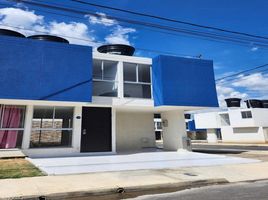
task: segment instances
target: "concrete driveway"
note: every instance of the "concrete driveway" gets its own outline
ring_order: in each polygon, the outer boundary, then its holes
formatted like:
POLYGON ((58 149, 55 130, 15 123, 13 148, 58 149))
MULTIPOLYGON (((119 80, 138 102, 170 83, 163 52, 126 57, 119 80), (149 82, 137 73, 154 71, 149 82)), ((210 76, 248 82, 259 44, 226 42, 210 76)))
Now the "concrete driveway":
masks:
POLYGON ((201 153, 197 153, 184 151, 177 152, 151 152, 135 153, 123 155, 88 156, 65 157, 49 158, 26 158, 31 162, 38 167, 43 171, 49 175, 77 174, 84 173, 98 172, 117 171, 133 170, 152 169, 171 169, 183 167, 208 166, 222 165, 233 164, 242 164, 260 162, 259 160, 225 156, 223 155, 214 155, 201 153))

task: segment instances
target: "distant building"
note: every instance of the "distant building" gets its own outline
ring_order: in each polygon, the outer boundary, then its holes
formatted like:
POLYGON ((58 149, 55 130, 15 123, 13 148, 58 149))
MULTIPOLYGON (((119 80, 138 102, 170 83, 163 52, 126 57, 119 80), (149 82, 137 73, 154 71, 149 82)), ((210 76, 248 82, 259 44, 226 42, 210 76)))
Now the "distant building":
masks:
POLYGON ((245 143, 268 143, 268 109, 266 106, 266 100, 261 101, 259 100, 250 100, 246 101, 248 108, 241 108, 240 103, 241 99, 231 99, 232 102, 228 102, 231 100, 226 98, 228 108, 224 111, 216 111, 204 113, 198 113, 194 115, 195 121, 195 126, 199 129, 207 129, 207 138, 208 142, 217 142, 217 130, 220 128, 222 137, 222 142, 245 143))

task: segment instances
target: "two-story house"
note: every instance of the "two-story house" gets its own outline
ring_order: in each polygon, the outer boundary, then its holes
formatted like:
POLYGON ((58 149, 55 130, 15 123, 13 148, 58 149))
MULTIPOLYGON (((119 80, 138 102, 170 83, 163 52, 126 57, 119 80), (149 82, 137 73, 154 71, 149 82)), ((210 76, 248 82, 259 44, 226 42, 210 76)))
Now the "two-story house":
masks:
POLYGON ((182 139, 186 134, 184 115, 184 110, 192 110, 218 106, 214 77, 213 62, 209 60, 197 59, 160 55, 153 59, 149 58, 131 56, 133 52, 132 47, 122 46, 117 50, 106 49, 106 53, 92 53, 92 48, 88 46, 73 45, 61 38, 49 36, 34 36, 27 38, 17 35, 0 32, 0 41, 1 45, 0 52, 0 105, 0 149, 20 148, 28 156, 71 155, 80 153, 89 154, 115 153, 122 151, 142 150, 142 148, 155 146, 154 120, 154 114, 161 114, 161 118, 165 122, 163 126, 163 145, 166 150, 177 150, 184 147, 182 139), (122 47, 131 50, 125 52, 122 47))

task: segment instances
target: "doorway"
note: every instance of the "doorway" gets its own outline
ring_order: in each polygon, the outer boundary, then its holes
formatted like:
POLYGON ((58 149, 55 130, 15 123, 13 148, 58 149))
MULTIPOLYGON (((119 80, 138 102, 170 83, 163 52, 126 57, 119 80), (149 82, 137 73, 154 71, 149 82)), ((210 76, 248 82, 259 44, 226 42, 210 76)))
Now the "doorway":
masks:
POLYGON ((108 152, 112 151, 112 138, 111 127, 112 123, 111 114, 111 108, 89 107, 83 107, 82 112, 82 119, 81 140, 81 152, 108 152))

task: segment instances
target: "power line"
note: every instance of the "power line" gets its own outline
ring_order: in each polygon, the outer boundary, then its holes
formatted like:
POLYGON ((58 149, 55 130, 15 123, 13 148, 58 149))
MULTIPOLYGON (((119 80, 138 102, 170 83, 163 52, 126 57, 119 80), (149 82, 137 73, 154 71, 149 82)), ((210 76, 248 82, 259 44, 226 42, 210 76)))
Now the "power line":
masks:
MULTIPOLYGON (((118 21, 121 21, 132 24, 136 24, 165 30, 177 32, 185 34, 190 34, 196 36, 202 37, 206 37, 212 39, 213 41, 218 40, 225 40, 242 44, 248 44, 248 42, 254 43, 259 47, 263 48, 267 48, 267 44, 258 43, 263 41, 253 41, 248 39, 250 38, 231 38, 230 36, 218 35, 214 33, 206 33, 195 30, 179 29, 172 27, 164 26, 162 25, 145 22, 138 21, 134 20, 122 19, 124 18, 106 16, 106 18, 110 19, 114 19, 118 21), (240 41, 243 40, 245 41, 240 41), (244 42, 246 41, 247 43, 244 42)), ((62 7, 55 6, 31 1, 32 2, 30 2, 26 0, 11 0, 9 1, 22 2, 28 4, 30 4, 36 6, 43 7, 51 9, 56 9, 62 11, 68 12, 72 12, 85 15, 90 15, 98 17, 104 17, 96 13, 91 13, 79 10, 75 10, 70 8, 62 7)), ((253 44, 249 45, 252 46, 252 45, 253 44)))
POLYGON ((265 39, 268 40, 268 37, 261 36, 259 35, 255 35, 247 33, 241 32, 225 29, 220 28, 211 26, 203 25, 198 24, 184 21, 173 19, 163 17, 149 14, 136 12, 134 11, 123 9, 107 6, 102 5, 93 3, 91 3, 79 0, 72 0, 70 1, 76 2, 82 4, 90 5, 95 7, 104 8, 106 9, 118 11, 131 14, 147 17, 153 18, 166 21, 173 22, 181 24, 193 26, 195 27, 202 28, 224 32, 234 34, 241 35, 249 37, 265 39))
POLYGON ((268 62, 267 64, 265 64, 251 68, 238 72, 233 74, 229 75, 216 79, 216 82, 219 81, 232 77, 234 77, 245 73, 251 71, 258 69, 263 68, 267 66, 268 66, 268 62))
MULTIPOLYGON (((189 57, 196 58, 195 56, 182 54, 177 54, 170 52, 155 50, 143 48, 135 47, 135 49, 147 52, 158 53, 166 54, 167 55, 176 56, 189 57)), ((37 31, 32 29, 30 29, 14 26, 4 24, 0 24, 0 26, 1 26, 23 30, 35 32, 37 33, 48 34, 48 32, 41 31, 37 31)), ((94 43, 99 45, 103 45, 104 44, 100 42, 96 42, 89 40, 66 35, 57 34, 57 36, 64 37, 72 39, 74 39, 89 42, 94 43)))

